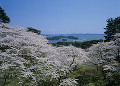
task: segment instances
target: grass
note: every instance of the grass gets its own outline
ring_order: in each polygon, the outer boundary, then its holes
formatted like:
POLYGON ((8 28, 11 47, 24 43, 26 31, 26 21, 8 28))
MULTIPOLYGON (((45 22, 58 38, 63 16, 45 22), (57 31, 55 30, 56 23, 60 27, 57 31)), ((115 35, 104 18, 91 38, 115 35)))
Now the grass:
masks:
POLYGON ((97 73, 96 69, 96 65, 92 65, 90 66, 83 66, 79 67, 75 70, 74 70, 70 73, 69 77, 72 78, 78 79, 78 81, 76 82, 80 83, 76 86, 120 86, 120 73, 116 73, 112 76, 111 77, 107 77, 105 80, 104 75, 101 69, 101 65, 99 65, 99 69, 97 73))

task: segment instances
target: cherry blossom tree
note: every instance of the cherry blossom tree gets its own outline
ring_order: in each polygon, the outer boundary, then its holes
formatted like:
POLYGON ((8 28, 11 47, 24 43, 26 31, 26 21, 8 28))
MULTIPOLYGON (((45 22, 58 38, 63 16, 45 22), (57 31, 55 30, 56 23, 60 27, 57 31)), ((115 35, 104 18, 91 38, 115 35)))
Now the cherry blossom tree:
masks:
POLYGON ((114 45, 114 51, 116 59, 120 64, 120 33, 118 33, 114 35, 114 43, 115 47, 114 45))
POLYGON ((105 75, 104 77, 106 78, 107 75, 110 75, 110 70, 112 75, 113 74, 114 74, 113 72, 117 71, 119 65, 120 53, 120 34, 118 33, 113 36, 114 38, 114 40, 109 42, 101 42, 97 44, 95 44, 87 50, 89 51, 88 53, 88 57, 92 58, 91 59, 91 62, 95 64, 96 66, 97 64, 97 71, 99 70, 98 68, 101 63, 102 67, 101 67, 103 72, 105 75))
POLYGON ((71 79, 74 83, 75 82, 74 80, 67 77, 67 75, 72 68, 76 65, 79 65, 84 62, 88 60, 85 51, 79 48, 76 48, 72 46, 64 47, 66 46, 60 47, 53 47, 52 45, 48 44, 48 40, 43 36, 39 35, 35 33, 29 32, 25 29, 21 27, 12 27, 6 24, 0 24, 0 65, 0 70, 2 70, 4 72, 9 69, 13 69, 20 72, 15 76, 19 79, 19 83, 17 84, 21 84, 22 83, 23 85, 29 81, 29 84, 33 84, 37 86, 38 85, 40 80, 43 80, 50 79, 51 82, 54 79, 58 80, 58 84, 60 85, 64 83, 64 80, 66 80, 66 83, 71 82, 71 79), (22 77, 26 78, 26 82, 25 80, 24 82, 21 77, 22 77), (65 77, 63 78, 60 77, 65 77))

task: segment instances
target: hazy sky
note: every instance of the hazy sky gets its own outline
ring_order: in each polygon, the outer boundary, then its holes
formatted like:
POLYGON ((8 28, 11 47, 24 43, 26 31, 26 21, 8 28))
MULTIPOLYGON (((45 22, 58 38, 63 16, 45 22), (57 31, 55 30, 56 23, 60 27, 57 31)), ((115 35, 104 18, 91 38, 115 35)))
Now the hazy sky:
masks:
POLYGON ((10 25, 16 26, 16 25, 24 27, 32 27, 41 30, 43 34, 55 34, 74 33, 100 33, 98 34, 104 33, 104 29, 103 29, 106 25, 106 20, 111 17, 114 18, 118 16, 120 16, 120 0, 0 0, 0 6, 5 10, 6 14, 10 17, 11 21, 10 25))

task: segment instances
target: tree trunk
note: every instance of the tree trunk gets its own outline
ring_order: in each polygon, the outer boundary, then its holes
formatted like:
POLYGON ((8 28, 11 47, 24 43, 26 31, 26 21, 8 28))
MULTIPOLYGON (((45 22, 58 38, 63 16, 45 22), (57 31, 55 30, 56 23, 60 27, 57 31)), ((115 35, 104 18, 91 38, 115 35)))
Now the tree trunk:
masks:
POLYGON ((6 82, 7 78, 5 74, 4 81, 4 85, 6 85, 6 82))

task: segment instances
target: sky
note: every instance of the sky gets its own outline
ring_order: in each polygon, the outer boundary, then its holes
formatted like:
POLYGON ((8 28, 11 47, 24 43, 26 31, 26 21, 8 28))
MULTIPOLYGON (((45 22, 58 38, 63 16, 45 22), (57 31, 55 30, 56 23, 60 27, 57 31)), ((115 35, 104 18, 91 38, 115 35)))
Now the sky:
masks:
POLYGON ((107 23, 106 20, 110 18, 114 18, 120 16, 120 0, 0 0, 0 6, 4 9, 6 14, 10 17, 11 20, 10 25, 15 26, 20 26, 25 28, 30 27, 32 27, 36 29, 41 30, 42 34, 76 34, 83 33, 99 34, 103 34, 105 30, 102 28, 105 28, 107 23))

